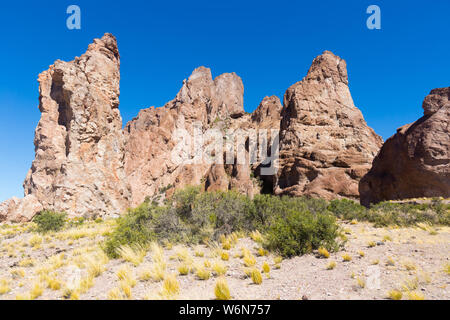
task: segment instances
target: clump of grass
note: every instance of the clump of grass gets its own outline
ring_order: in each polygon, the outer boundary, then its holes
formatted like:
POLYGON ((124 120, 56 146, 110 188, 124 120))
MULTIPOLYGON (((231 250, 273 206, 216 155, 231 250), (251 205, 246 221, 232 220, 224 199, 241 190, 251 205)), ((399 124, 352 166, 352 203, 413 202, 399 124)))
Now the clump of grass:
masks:
POLYGON ((335 261, 331 261, 327 266, 327 270, 331 270, 335 268, 336 266, 337 265, 335 261))
POLYGON ((377 259, 375 260, 374 260, 370 263, 373 265, 378 265, 379 264, 379 260, 377 259))
POLYGON ((146 254, 146 250, 140 245, 136 245, 132 247, 131 247, 127 245, 122 245, 124 246, 121 246, 116 250, 118 255, 124 260, 134 264, 136 266, 137 266, 142 263, 143 260, 146 254))
POLYGON ((208 260, 204 260, 204 267, 209 268, 211 267, 211 262, 208 260))
POLYGON ((322 247, 321 246, 318 250, 318 254, 322 257, 327 259, 328 257, 329 259, 330 254, 328 250, 326 248, 322 247))
POLYGON ((207 269, 204 267, 200 265, 199 265, 195 267, 195 269, 196 275, 199 280, 207 280, 210 278, 211 274, 211 272, 207 269))
POLYGON ((0 282, 0 295, 2 295, 10 291, 9 283, 10 282, 5 279, 1 279, 0 282))
POLYGON ((26 258, 24 259, 19 262, 19 266, 22 267, 30 267, 34 266, 35 262, 32 258, 26 258))
POLYGON ((450 275, 450 263, 446 263, 444 266, 444 272, 448 275, 450 275))
POLYGON ((252 240, 258 243, 263 243, 264 240, 262 234, 257 230, 250 232, 250 236, 252 240))
POLYGON ((165 264, 157 263, 155 263, 152 268, 150 272, 150 277, 151 275, 152 280, 157 282, 161 281, 165 278, 166 272, 166 268, 165 264))
POLYGON ((258 254, 258 256, 266 256, 268 253, 268 251, 261 247, 259 247, 257 252, 258 254))
POLYGON ((130 284, 123 280, 119 282, 119 286, 125 298, 130 299, 132 298, 132 289, 130 285, 130 284))
POLYGON ((259 285, 262 283, 262 276, 260 272, 257 268, 252 268, 250 274, 251 278, 253 283, 259 285))
POLYGON ((109 300, 122 300, 124 299, 124 295, 122 293, 121 289, 116 287, 112 289, 108 292, 107 297, 109 300))
POLYGON ((192 258, 189 252, 189 250, 185 247, 181 247, 180 249, 179 247, 176 253, 177 258, 180 262, 181 261, 188 263, 190 263, 192 262, 192 258))
POLYGON ((133 287, 136 285, 136 281, 134 277, 133 276, 132 270, 127 266, 124 266, 118 270, 117 274, 116 274, 119 280, 123 281, 133 287))
POLYGON ((228 261, 229 259, 229 253, 225 251, 224 250, 221 254, 221 259, 225 261, 228 261))
POLYGON ((274 263, 277 264, 281 264, 281 263, 283 259, 281 256, 278 256, 274 258, 274 263))
POLYGON ((88 275, 87 277, 83 277, 80 281, 79 286, 77 291, 81 294, 83 294, 87 292, 94 284, 94 279, 93 277, 88 275))
POLYGON ((397 290, 390 290, 387 295, 388 298, 392 300, 401 300, 403 296, 403 293, 401 291, 397 290))
POLYGON ((409 300, 425 300, 425 296, 415 291, 408 291, 407 293, 409 300))
POLYGON ((168 297, 173 298, 177 296, 180 290, 180 286, 179 283, 174 274, 171 274, 167 275, 163 282, 161 295, 165 297, 168 297))
POLYGON ((247 267, 251 267, 255 265, 256 263, 256 258, 252 255, 248 249, 243 249, 243 261, 245 266, 247 267))
POLYGON ((348 262, 352 260, 352 257, 348 254, 344 254, 342 257, 342 258, 344 262, 348 262))
POLYGON ((365 288, 366 283, 365 280, 359 277, 355 280, 357 280, 357 285, 361 288, 365 288))
POLYGON ((36 282, 32 287, 32 288, 29 293, 30 300, 34 300, 39 297, 43 294, 44 289, 40 283, 38 282, 36 282))
POLYGON ((230 239, 226 238, 222 241, 222 249, 226 250, 230 250, 232 245, 230 239))
POLYGON ((406 291, 412 291, 417 289, 419 284, 419 279, 416 275, 416 277, 408 279, 405 280, 402 286, 403 290, 406 291))
POLYGON ((227 267, 220 261, 215 261, 212 266, 213 271, 214 271, 217 276, 225 275, 227 271, 227 267))
POLYGON ((262 271, 267 275, 269 275, 270 271, 270 267, 268 263, 265 261, 262 266, 262 271))
POLYGON ((16 268, 11 270, 11 274, 13 277, 14 278, 23 278, 25 275, 25 271, 21 268, 16 268))
POLYGON ((29 241, 29 245, 34 248, 40 248, 41 245, 43 241, 43 238, 41 236, 37 235, 33 235, 30 239, 29 241))
POLYGON ((101 275, 106 269, 105 265, 107 261, 107 258, 105 254, 102 258, 97 256, 89 258, 87 262, 87 271, 89 275, 90 276, 94 278, 95 278, 101 275))
POLYGON ((219 278, 216 282, 215 288, 214 289, 215 295, 217 300, 229 300, 231 299, 230 292, 228 285, 228 284, 225 278, 219 278))
POLYGON ((392 241, 392 239, 389 235, 385 235, 383 238, 384 243, 385 242, 390 241, 392 241))
POLYGON ((186 263, 183 262, 178 268, 178 271, 180 275, 188 275, 190 271, 190 266, 186 263))
POLYGON ((56 291, 61 289, 61 281, 55 278, 49 276, 46 280, 47 282, 47 288, 48 288, 52 290, 56 291))
POLYGON ((386 261, 386 266, 394 266, 395 264, 395 262, 392 257, 388 257, 388 259, 386 261))
POLYGON ((197 257, 204 257, 204 252, 200 249, 197 248, 194 252, 194 255, 197 257))

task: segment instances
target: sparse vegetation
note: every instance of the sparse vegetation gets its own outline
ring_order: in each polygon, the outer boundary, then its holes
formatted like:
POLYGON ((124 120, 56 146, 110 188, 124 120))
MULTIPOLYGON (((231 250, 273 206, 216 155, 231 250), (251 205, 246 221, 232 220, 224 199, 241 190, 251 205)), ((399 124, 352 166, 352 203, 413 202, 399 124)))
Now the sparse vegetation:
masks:
POLYGON ((431 234, 435 234, 435 230, 428 227, 431 225, 450 225, 450 205, 444 203, 439 199, 434 199, 429 203, 418 204, 414 203, 407 203, 381 202, 368 208, 366 208, 353 201, 345 199, 331 201, 328 209, 341 219, 348 220, 368 221, 379 227, 392 226, 429 226, 425 229, 431 234))
POLYGON ((327 259, 328 257, 329 259, 330 254, 328 250, 325 248, 322 247, 318 249, 318 254, 322 257, 327 259))
POLYGON ((252 280, 253 283, 258 285, 262 283, 262 276, 260 272, 257 268, 252 268, 250 272, 250 276, 252 280))
POLYGON ((389 290, 387 297, 392 300, 401 300, 403 296, 403 293, 401 291, 397 290, 391 290, 390 292, 389 290))
MULTIPOLYGON (((205 239, 221 239, 222 250, 230 250, 236 241, 236 232, 248 231, 253 239, 269 250, 276 251, 285 256, 300 255, 322 247, 335 251, 338 247, 337 238, 339 234, 338 227, 335 219, 327 209, 327 201, 317 199, 280 197, 265 195, 257 195, 253 200, 234 191, 222 192, 202 192, 196 187, 188 187, 182 190, 178 190, 164 205, 146 202, 135 209, 129 210, 128 214, 119 218, 117 227, 108 238, 104 246, 106 253, 111 257, 116 259, 119 255, 118 248, 125 245, 138 244, 142 245, 155 240, 196 244, 201 242, 205 239)), ((267 252, 262 248, 259 253, 264 256, 267 252)))
POLYGON ((335 261, 331 261, 327 266, 327 270, 331 270, 335 268, 336 267, 336 263, 335 261))
POLYGON ((348 262, 352 260, 352 257, 348 254, 344 254, 342 257, 342 258, 344 262, 348 262))
POLYGON ((228 284, 225 278, 219 278, 216 282, 216 284, 214 290, 215 296, 217 300, 229 300, 231 299, 230 292, 228 285, 228 284))
POLYGON ((66 214, 47 210, 45 210, 39 214, 34 217, 33 222, 35 222, 37 226, 36 230, 39 232, 44 233, 51 231, 58 231, 63 228, 66 221, 66 214))

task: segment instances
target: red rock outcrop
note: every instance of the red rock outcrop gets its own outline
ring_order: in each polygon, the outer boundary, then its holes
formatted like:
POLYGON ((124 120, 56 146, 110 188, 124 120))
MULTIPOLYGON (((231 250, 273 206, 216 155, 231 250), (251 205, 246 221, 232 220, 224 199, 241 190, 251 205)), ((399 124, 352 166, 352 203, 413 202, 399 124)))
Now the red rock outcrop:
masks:
POLYGON ((371 169, 360 182, 359 187, 361 204, 368 206, 372 203, 388 200, 406 199, 420 197, 450 197, 450 87, 432 90, 423 103, 424 116, 415 122, 397 129, 397 133, 386 141, 374 161, 371 169))
POLYGON ((285 92, 280 131, 280 160, 275 189, 276 194, 285 194, 293 196, 305 195, 329 199, 343 197, 358 199, 358 182, 370 168, 370 164, 377 153, 382 143, 382 139, 367 125, 359 109, 355 107, 349 90, 346 65, 345 61, 326 50, 322 55, 315 58, 306 77, 301 81, 294 84, 285 92))
POLYGON ((128 207, 130 194, 125 177, 124 164, 124 141, 121 117, 118 109, 119 103, 120 60, 116 39, 110 34, 106 34, 100 39, 96 39, 89 47, 86 53, 70 62, 56 61, 50 68, 39 75, 40 103, 41 118, 35 131, 35 159, 24 183, 25 195, 33 195, 44 208, 65 211, 71 215, 100 215, 119 214, 128 207))
MULTIPOLYGON (((39 75, 41 117, 35 133, 36 157, 24 183, 25 199, 12 199, 0 205, 0 220, 27 221, 44 209, 64 211, 73 216, 115 215, 124 212, 126 208, 138 205, 147 198, 162 198, 187 185, 200 185, 207 191, 235 189, 250 196, 261 191, 280 194, 317 196, 327 198, 343 197, 358 198, 357 182, 367 171, 382 141, 366 124, 360 111, 354 106, 348 87, 346 66, 343 60, 328 51, 315 59, 306 77, 289 88, 284 96, 284 108, 276 96, 266 97, 252 114, 245 113, 243 106, 244 87, 241 79, 234 73, 225 73, 213 79, 209 68, 199 67, 185 80, 175 98, 159 108, 152 107, 140 111, 137 117, 128 123, 123 130, 119 108, 120 58, 115 37, 107 33, 100 39, 95 39, 85 54, 71 62, 56 61, 49 69, 39 75), (205 149, 210 149, 212 158, 224 160, 214 163, 203 158, 205 149), (269 153, 255 155, 252 141, 259 145, 266 143, 261 149, 269 153), (195 143, 200 135, 203 140, 202 150, 196 150, 195 143), (277 143, 270 140, 280 137, 280 162, 277 157, 277 143), (177 156, 189 154, 188 161, 176 162, 177 156), (190 148, 179 149, 180 141, 189 142, 190 148), (267 141, 260 140, 262 129, 266 129, 267 141), (237 139, 241 139, 241 148, 236 148, 237 139), (278 168, 278 173, 266 169, 271 167, 278 168)), ((427 109, 432 114, 442 104, 440 96, 428 99, 427 109)))
POLYGON ((231 122, 239 122, 244 115, 243 102, 243 87, 242 80, 234 73, 222 74, 213 80, 210 69, 203 67, 196 68, 189 78, 183 81, 182 87, 174 99, 159 109, 152 107, 141 111, 138 116, 127 124, 125 128, 126 142, 125 163, 126 172, 132 191, 132 205, 140 204, 146 197, 152 197, 161 190, 173 192, 172 187, 179 188, 188 185, 202 185, 208 190, 225 189, 237 186, 241 183, 231 183, 233 176, 240 181, 246 176, 250 177, 250 173, 243 168, 230 169, 234 173, 226 174, 224 165, 207 163, 203 161, 188 163, 175 163, 172 157, 172 153, 176 147, 178 139, 173 134, 178 130, 186 130, 185 138, 194 139, 195 127, 202 134, 209 129, 215 129, 223 133, 225 129, 229 129, 231 122))

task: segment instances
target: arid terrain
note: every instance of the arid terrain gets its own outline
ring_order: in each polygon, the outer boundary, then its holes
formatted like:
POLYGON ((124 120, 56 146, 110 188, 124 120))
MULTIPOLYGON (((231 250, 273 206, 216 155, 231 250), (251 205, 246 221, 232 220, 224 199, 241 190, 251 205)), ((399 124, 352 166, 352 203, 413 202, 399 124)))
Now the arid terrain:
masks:
POLYGON ((424 224, 418 227, 400 228, 374 228, 370 223, 353 221, 340 224, 347 240, 344 248, 326 258, 318 253, 282 260, 260 249, 258 234, 248 235, 237 235, 230 241, 190 247, 168 243, 163 246, 153 245, 141 252, 125 253, 121 259, 108 259, 100 247, 104 236, 111 232, 115 224, 115 219, 88 221, 70 226, 61 231, 42 235, 33 231, 34 223, 14 224, 1 224, 0 229, 0 299, 215 299, 214 289, 218 279, 226 278, 232 299, 386 299, 391 297, 406 299, 450 299, 450 276, 449 271, 450 227, 430 227, 424 224), (165 294, 163 278, 174 278, 180 284, 176 293, 165 294), (262 272, 262 283, 256 284, 245 274, 249 268, 255 267, 262 272), (255 261, 243 259, 243 250, 249 250, 255 261), (262 269, 265 261, 271 270, 266 274, 262 269), (379 288, 377 288, 377 266, 379 271, 379 288), (188 270, 187 276, 179 273, 188 270))

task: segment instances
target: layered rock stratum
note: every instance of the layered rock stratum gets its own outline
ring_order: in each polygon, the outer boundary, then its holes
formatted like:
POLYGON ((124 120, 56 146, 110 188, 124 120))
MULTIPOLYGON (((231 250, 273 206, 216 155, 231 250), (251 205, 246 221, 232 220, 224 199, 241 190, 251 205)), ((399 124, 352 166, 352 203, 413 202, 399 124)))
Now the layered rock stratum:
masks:
MULTIPOLYGON (((226 73, 213 78, 210 69, 200 66, 184 81, 176 97, 163 106, 144 109, 122 129, 122 121, 119 110, 120 58, 116 40, 110 33, 90 44, 86 53, 70 62, 57 61, 39 76, 41 117, 35 133, 35 159, 24 183, 25 199, 11 198, 0 205, 0 220, 27 221, 44 209, 64 211, 71 216, 103 216, 119 214, 147 199, 160 200, 172 194, 176 189, 189 185, 199 185, 205 191, 234 189, 251 196, 262 191, 282 195, 322 197, 328 199, 344 197, 358 199, 358 181, 369 171, 372 162, 383 141, 366 123, 360 111, 355 107, 349 90, 346 64, 344 60, 327 51, 315 59, 306 77, 289 88, 285 93, 283 106, 277 96, 265 97, 252 114, 244 112, 244 88, 241 78, 234 73, 226 73), (198 161, 196 150, 178 150, 180 139, 196 139, 197 135, 203 136, 204 148, 210 148, 210 155, 223 161, 198 161), (258 145, 269 149, 268 153, 255 156, 250 137, 256 131, 258 145), (241 149, 230 147, 238 136, 245 141, 241 149), (189 154, 188 161, 176 161, 177 154, 189 154), (220 135, 219 143, 213 136, 207 136, 212 130, 220 135), (267 139, 260 140, 262 129, 267 130, 267 139), (244 154, 245 162, 239 162, 239 151, 244 154), (215 149, 218 143, 223 145, 223 149, 215 149)), ((440 114, 445 96, 439 92, 428 98, 426 105, 427 118, 440 114)))
POLYGON ((349 89, 346 62, 329 51, 325 51, 322 55, 315 58, 305 78, 291 86, 285 93, 280 132, 280 161, 275 188, 275 194, 296 196, 305 195, 330 199, 338 197, 358 198, 358 182, 370 168, 372 161, 382 144, 382 140, 366 123, 359 109, 355 107, 349 89))
POLYGON ((424 115, 414 123, 408 124, 397 129, 397 133, 386 141, 374 161, 371 169, 360 182, 359 188, 362 204, 367 206, 371 204, 386 200, 393 200, 423 197, 450 197, 450 87, 433 89, 424 100, 423 105, 424 115))

